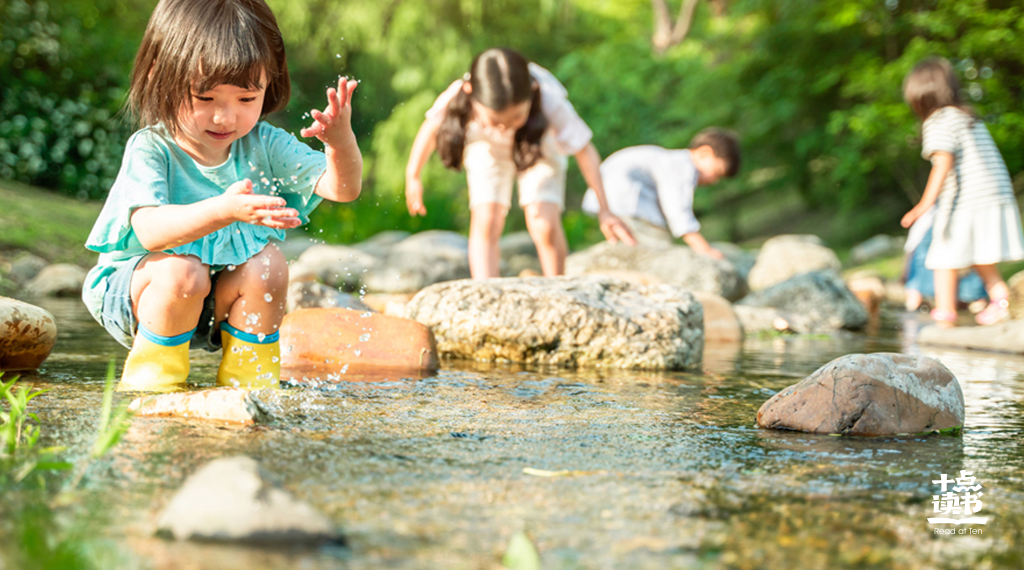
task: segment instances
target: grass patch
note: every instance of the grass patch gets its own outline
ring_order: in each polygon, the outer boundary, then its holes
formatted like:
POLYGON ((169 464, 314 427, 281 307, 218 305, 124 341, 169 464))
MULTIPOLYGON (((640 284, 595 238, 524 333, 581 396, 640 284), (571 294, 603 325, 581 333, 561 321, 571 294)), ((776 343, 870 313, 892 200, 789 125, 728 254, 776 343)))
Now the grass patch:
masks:
POLYGON ((98 202, 85 202, 49 191, 7 180, 0 180, 0 253, 22 250, 27 251, 53 262, 74 263, 86 267, 93 265, 98 255, 85 249, 84 244, 103 204, 98 202))

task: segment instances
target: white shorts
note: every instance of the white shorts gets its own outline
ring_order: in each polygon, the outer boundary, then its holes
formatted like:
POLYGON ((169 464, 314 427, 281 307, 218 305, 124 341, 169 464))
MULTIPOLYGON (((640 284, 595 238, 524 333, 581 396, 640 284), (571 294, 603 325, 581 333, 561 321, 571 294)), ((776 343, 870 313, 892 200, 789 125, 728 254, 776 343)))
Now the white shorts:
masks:
POLYGON ((522 172, 518 172, 512 157, 511 145, 500 144, 495 141, 468 136, 463 158, 463 165, 466 171, 471 207, 487 203, 502 204, 507 210, 511 205, 513 181, 518 181, 519 203, 521 207, 538 202, 556 203, 560 210, 564 210, 566 177, 568 158, 558 151, 549 134, 545 134, 541 147, 542 155, 534 165, 522 172))

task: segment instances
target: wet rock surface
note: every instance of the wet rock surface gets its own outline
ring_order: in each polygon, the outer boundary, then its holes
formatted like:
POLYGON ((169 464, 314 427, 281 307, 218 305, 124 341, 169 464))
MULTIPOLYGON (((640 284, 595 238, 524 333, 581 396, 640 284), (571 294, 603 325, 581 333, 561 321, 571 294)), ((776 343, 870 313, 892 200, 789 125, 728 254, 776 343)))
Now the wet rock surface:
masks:
POLYGON ((433 334, 428 327, 414 320, 368 312, 362 312, 345 309, 305 309, 287 314, 280 328, 282 368, 289 369, 329 371, 332 380, 340 380, 348 373, 389 370, 435 370, 438 366, 437 346, 433 334))
POLYGON ((748 276, 749 290, 756 291, 768 288, 804 273, 822 270, 840 271, 841 264, 835 252, 823 245, 820 239, 812 235, 780 235, 766 241, 758 254, 757 259, 748 276))
POLYGON ((417 294, 406 308, 408 316, 430 327, 437 339, 439 352, 450 357, 490 361, 502 361, 571 366, 682 370, 699 365, 703 348, 703 310, 694 297, 684 289, 667 285, 644 287, 617 280, 593 277, 468 280, 434 285, 417 294))
POLYGON ((361 311, 371 310, 359 298, 333 287, 314 281, 297 281, 289 284, 287 295, 286 312, 292 312, 299 309, 316 308, 346 308, 361 311))
POLYGON ((702 306, 704 317, 703 321, 705 342, 739 342, 743 340, 743 327, 731 303, 720 296, 704 292, 694 292, 693 295, 702 306))
POLYGON ((681 246, 667 246, 662 248, 649 246, 629 246, 622 243, 614 244, 603 242, 567 257, 566 276, 580 276, 590 274, 601 274, 606 271, 620 272, 625 271, 652 275, 667 284, 693 291, 709 292, 731 300, 736 299, 744 293, 745 285, 737 270, 730 262, 696 254, 690 248, 681 246))
POLYGON ((837 275, 830 271, 818 271, 799 275, 777 285, 752 293, 737 304, 754 307, 769 307, 779 310, 790 324, 789 329, 799 333, 826 333, 840 329, 859 329, 868 323, 868 314, 865 308, 837 275))
POLYGON ((369 292, 394 294, 405 293, 414 293, 434 283, 466 278, 470 277, 468 258, 468 239, 460 234, 448 231, 432 230, 415 234, 390 247, 387 254, 378 265, 371 268, 364 274, 363 282, 369 292))
POLYGON ((152 395, 137 398, 131 402, 128 409, 141 416, 176 417, 212 421, 250 424, 270 421, 273 416, 266 404, 261 401, 256 392, 239 388, 223 387, 187 392, 152 395))
POLYGON ((289 278, 290 282, 301 281, 317 281, 332 287, 357 291, 366 272, 381 263, 380 258, 356 248, 347 246, 318 244, 308 247, 289 268, 289 278))
POLYGON ((216 459, 203 466, 189 477, 161 514, 158 526, 158 534, 181 540, 233 542, 283 546, 339 542, 341 537, 329 519, 309 505, 295 499, 291 494, 277 486, 270 475, 252 458, 241 456, 216 459))
POLYGON ((57 328, 53 315, 44 309, 18 300, 0 296, 0 371, 36 370, 49 356, 57 340, 57 328))
POLYGON ((964 399, 959 382, 945 366, 933 358, 889 353, 847 355, 833 360, 797 384, 784 389, 763 404, 757 413, 757 424, 763 428, 792 430, 823 434, 870 436, 925 433, 963 427, 965 417, 964 399))
POLYGON ((924 345, 942 346, 975 350, 1020 354, 1024 354, 1024 320, 1012 320, 1001 323, 985 326, 970 326, 945 329, 935 326, 928 326, 922 329, 918 337, 918 342, 924 345))

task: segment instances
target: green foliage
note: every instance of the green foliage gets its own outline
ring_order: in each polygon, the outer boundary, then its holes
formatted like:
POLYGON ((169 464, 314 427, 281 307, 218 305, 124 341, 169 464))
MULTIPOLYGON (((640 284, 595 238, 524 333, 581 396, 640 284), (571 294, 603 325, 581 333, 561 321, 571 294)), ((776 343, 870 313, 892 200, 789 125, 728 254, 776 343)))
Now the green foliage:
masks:
POLYGON ((521 530, 514 534, 510 541, 506 552, 502 560, 502 565, 509 570, 539 570, 541 567, 539 554, 533 543, 525 532, 521 530))
POLYGON ((4 383, 0 372, 0 399, 6 400, 7 410, 0 409, 0 483, 19 483, 35 471, 62 470, 70 468, 71 464, 54 460, 52 455, 60 449, 36 447, 41 434, 38 415, 27 410, 31 401, 47 390, 34 390, 30 387, 20 386, 12 390, 19 377, 15 377, 4 383))

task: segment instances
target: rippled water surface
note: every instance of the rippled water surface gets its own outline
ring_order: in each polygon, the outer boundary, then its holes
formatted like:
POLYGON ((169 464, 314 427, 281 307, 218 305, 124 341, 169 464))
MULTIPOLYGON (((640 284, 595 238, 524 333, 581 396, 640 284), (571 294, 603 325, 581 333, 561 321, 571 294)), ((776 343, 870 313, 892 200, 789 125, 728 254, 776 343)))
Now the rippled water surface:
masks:
MULTIPOLYGON (((116 450, 91 466, 84 480, 82 505, 55 507, 91 522, 80 533, 91 551, 110 568, 496 568, 512 534, 525 528, 541 553, 544 568, 1024 568, 1024 452, 1020 447, 1024 416, 1024 358, 921 348, 912 341, 919 323, 914 317, 892 316, 883 321, 880 334, 748 339, 743 345, 708 347, 702 372, 657 374, 532 369, 457 362, 428 378, 354 378, 279 391, 266 397, 280 419, 267 426, 237 427, 183 420, 139 418, 116 450), (938 358, 959 377, 968 404, 963 436, 854 439, 760 430, 753 424, 756 411, 768 397, 844 353, 881 351, 923 354, 938 358), (187 475, 209 459, 235 454, 254 456, 294 494, 318 507, 346 533, 348 546, 310 551, 269 551, 247 548, 184 544, 150 538, 159 511, 187 475), (931 479, 972 470, 985 492, 982 534, 937 537, 926 519, 933 515, 931 479), (527 474, 523 468, 557 472, 553 478, 527 474)), ((47 444, 65 446, 71 460, 87 452, 98 414, 107 361, 122 362, 126 351, 107 337, 76 300, 44 303, 57 317, 61 338, 42 371, 23 379, 50 391, 36 401, 47 444)), ((194 353, 193 381, 211 386, 218 356, 194 353)))

